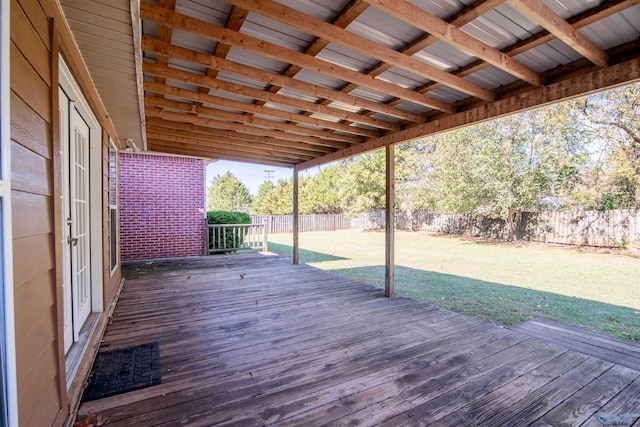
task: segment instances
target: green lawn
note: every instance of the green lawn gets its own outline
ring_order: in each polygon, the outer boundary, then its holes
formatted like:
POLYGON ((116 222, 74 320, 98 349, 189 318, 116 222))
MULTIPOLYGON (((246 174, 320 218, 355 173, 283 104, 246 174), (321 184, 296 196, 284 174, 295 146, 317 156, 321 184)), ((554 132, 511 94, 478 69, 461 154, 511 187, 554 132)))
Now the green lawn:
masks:
MULTIPOLYGON (((423 233, 397 232, 396 237, 396 293, 502 325, 509 325, 537 317, 542 317, 585 326, 617 336, 640 341, 640 259, 607 251, 524 243, 491 243, 470 241, 455 237, 430 235, 423 233)), ((384 233, 349 230, 337 232, 300 233, 300 261, 378 287, 384 287, 384 233)), ((269 235, 269 251, 291 257, 292 234, 269 235)))

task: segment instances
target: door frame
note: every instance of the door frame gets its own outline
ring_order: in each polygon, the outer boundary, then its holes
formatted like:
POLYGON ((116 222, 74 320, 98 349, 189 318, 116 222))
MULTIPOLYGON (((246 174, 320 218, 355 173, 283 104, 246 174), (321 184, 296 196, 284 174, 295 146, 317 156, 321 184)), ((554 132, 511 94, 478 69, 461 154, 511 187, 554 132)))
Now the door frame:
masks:
MULTIPOLYGON (((59 85, 65 93, 89 127, 89 213, 90 235, 90 255, 91 305, 91 313, 98 313, 104 311, 103 268, 102 225, 103 218, 102 211, 102 128, 92 111, 62 55, 59 55, 58 61, 59 65, 59 85)), ((66 240, 62 244, 64 254, 67 249, 66 240)), ((65 263, 70 254, 62 256, 65 263)))

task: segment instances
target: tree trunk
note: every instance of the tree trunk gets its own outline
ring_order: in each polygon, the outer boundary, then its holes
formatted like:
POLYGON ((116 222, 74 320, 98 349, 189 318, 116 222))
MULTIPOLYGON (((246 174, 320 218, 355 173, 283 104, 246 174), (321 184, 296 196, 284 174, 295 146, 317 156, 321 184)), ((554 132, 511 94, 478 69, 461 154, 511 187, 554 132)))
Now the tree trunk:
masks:
POLYGON ((507 239, 508 241, 512 241, 517 240, 517 236, 516 232, 517 228, 517 212, 515 212, 511 209, 509 209, 508 212, 507 221, 506 219, 508 235, 507 239))

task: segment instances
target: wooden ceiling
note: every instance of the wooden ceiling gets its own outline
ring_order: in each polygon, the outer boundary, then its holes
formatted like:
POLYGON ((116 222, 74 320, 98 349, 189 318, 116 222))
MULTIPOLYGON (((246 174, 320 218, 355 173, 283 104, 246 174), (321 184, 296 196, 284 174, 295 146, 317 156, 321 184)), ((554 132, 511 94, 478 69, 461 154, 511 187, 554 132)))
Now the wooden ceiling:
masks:
POLYGON ((577 0, 454 0, 442 3, 436 0, 281 0, 214 0, 208 2, 163 0, 141 3, 146 149, 154 151, 291 167, 306 168, 378 148, 640 79, 640 0, 581 1, 577 0))

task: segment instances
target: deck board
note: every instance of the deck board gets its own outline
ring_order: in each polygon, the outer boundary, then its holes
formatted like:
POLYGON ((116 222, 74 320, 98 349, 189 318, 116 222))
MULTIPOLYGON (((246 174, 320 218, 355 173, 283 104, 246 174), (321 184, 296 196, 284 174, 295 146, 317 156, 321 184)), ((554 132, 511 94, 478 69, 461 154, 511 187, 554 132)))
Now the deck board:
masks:
POLYGON ((405 298, 384 298, 382 291, 305 265, 292 265, 289 259, 260 254, 132 263, 123 269, 127 279, 101 346, 105 350, 153 341, 160 342, 162 383, 156 386, 83 404, 79 413, 86 413, 90 409, 108 419, 110 426, 155 426, 266 425, 299 426, 334 425, 479 425, 594 424, 601 410, 637 410, 640 372, 567 349, 553 343, 405 298))
POLYGON ((640 344, 589 330, 585 328, 556 322, 546 319, 535 319, 512 327, 512 329, 530 336, 541 338, 567 348, 624 366, 636 370, 640 370, 640 344))

